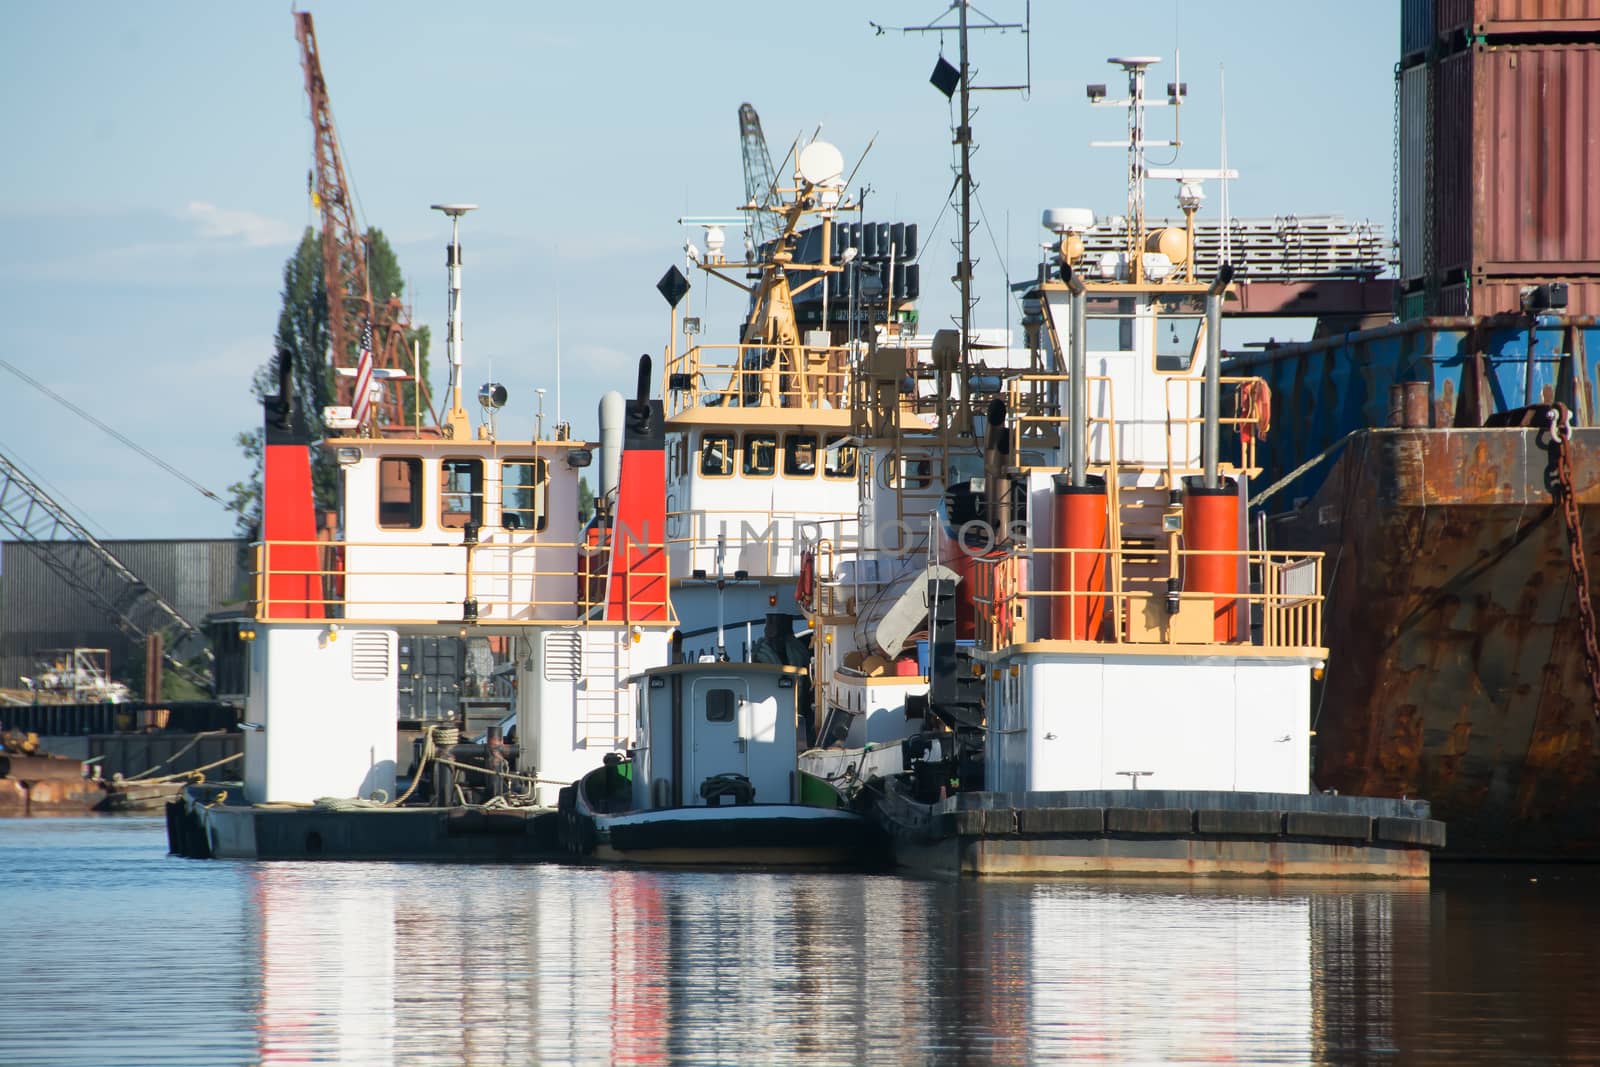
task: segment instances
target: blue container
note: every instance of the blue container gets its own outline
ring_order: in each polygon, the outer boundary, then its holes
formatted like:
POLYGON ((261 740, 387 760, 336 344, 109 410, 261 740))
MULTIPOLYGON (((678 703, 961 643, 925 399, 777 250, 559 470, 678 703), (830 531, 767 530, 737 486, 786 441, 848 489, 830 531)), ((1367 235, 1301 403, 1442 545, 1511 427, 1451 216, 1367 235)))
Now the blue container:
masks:
MULTIPOLYGON (((1600 325, 1592 318, 1543 316, 1532 322, 1524 316, 1493 318, 1421 318, 1375 329, 1225 357, 1223 374, 1265 378, 1271 390, 1273 416, 1270 432, 1257 446, 1257 460, 1263 469, 1254 489, 1261 492, 1303 464, 1321 456, 1335 458, 1336 446, 1353 430, 1386 426, 1389 415, 1389 386, 1402 382, 1425 382, 1429 384, 1431 427, 1438 429, 1481 424, 1465 411, 1475 391, 1483 416, 1552 400, 1567 403, 1578 426, 1600 426, 1596 389, 1583 385, 1600 381, 1600 325), (1481 358, 1483 385, 1463 396, 1481 358)), ((1296 498, 1313 496, 1332 464, 1320 461, 1281 489, 1268 510, 1290 508, 1296 498)))
MULTIPOLYGON (((926 677, 929 672, 930 663, 929 650, 929 643, 927 639, 919 639, 915 642, 917 651, 917 660, 920 674, 926 677)), ((971 639, 960 639, 956 641, 957 648, 972 648, 977 643, 971 639)))

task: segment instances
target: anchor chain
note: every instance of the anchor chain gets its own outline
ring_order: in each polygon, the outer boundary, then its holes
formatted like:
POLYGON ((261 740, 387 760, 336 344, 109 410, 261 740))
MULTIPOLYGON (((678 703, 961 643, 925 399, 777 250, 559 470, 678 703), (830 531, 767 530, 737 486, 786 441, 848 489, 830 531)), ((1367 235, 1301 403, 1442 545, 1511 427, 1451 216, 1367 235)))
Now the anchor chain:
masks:
POLYGON ((1556 404, 1549 413, 1549 432, 1555 454, 1557 474, 1569 548, 1569 561, 1576 585, 1579 618, 1587 672, 1592 691, 1591 698, 1596 716, 1600 719, 1600 648, 1582 537, 1581 520, 1572 467, 1570 443, 1572 436, 1570 410, 1563 404, 1556 404))

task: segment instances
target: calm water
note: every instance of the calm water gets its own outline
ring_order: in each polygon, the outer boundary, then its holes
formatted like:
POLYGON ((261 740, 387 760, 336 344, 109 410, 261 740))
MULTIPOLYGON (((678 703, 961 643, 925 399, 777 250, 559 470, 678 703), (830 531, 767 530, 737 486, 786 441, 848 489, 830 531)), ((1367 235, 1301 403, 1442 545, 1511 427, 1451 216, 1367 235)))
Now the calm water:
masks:
POLYGON ((748 1063, 1334 1062, 1455 1063, 1600 1062, 1600 875, 1575 868, 1443 869, 1430 887, 908 881, 891 877, 653 872, 561 868, 199 862, 167 858, 159 820, 0 820, 0 1064, 313 1064, 748 1063))

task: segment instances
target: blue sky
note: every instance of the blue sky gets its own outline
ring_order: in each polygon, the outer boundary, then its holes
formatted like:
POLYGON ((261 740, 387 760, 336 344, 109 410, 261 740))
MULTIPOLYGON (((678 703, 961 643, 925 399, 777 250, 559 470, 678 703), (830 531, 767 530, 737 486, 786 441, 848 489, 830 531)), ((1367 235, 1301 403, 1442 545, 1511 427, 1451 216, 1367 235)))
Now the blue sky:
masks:
MULTIPOLYGON (((822 0, 809 4, 615 2, 602 4, 310 3, 348 168, 365 221, 388 232, 410 281, 416 319, 434 326, 436 368, 443 368, 446 222, 427 205, 448 198, 482 205, 464 224, 467 385, 494 378, 510 389, 501 435, 531 434, 536 386, 554 390, 554 308, 560 304, 564 413, 580 435, 593 435, 599 393, 628 386, 637 354, 665 346, 668 311, 652 285, 682 251, 681 214, 729 214, 744 197, 735 112, 745 99, 758 107, 776 163, 797 135, 817 128, 853 163, 876 134, 856 183, 871 184, 867 215, 922 223, 924 329, 937 328, 954 309, 950 216, 927 238, 952 181, 948 104, 926 81, 941 47, 936 36, 875 35, 868 24, 928 24, 944 12, 942 0, 822 0)), ((312 136, 289 8, 282 3, 10 3, 0 47, 0 233, 0 355, 217 492, 246 473, 232 438, 260 421, 248 381, 270 352, 284 261, 313 214, 305 191, 312 136)), ((1002 259, 1019 278, 1037 262, 1041 208, 1080 205, 1115 214, 1122 200, 1124 156, 1086 144, 1120 137, 1120 115, 1085 106, 1084 83, 1118 81, 1107 55, 1163 55, 1153 80, 1164 85, 1178 43, 1191 101, 1184 111, 1185 166, 1217 165, 1219 65, 1225 65, 1233 213, 1243 215, 1339 213, 1391 224, 1393 88, 1399 18, 1396 0, 1333 3, 1033 0, 1032 94, 984 94, 974 124, 979 198, 991 229, 978 235, 979 325, 1004 323, 1002 259)), ((142 538, 228 536, 230 514, 0 369, 0 451, 32 472, 99 535, 142 538)), ((1018 82, 1024 74, 1023 38, 1014 33, 974 36, 979 82, 1018 82)), ((711 340, 731 340, 742 306, 726 287, 705 308, 711 340)), ((1020 18, 1024 0, 986 0, 980 8, 1003 22, 1020 18)))

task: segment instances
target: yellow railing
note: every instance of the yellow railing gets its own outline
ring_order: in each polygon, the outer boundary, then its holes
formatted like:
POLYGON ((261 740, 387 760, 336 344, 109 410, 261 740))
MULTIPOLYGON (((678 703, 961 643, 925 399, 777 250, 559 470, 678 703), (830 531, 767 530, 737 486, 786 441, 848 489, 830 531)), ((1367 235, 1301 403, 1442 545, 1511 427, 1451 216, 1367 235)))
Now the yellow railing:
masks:
MULTIPOLYGON (((1203 402, 1204 376, 1166 378, 1167 436, 1167 468, 1171 484, 1177 484, 1177 479, 1202 473, 1201 467, 1187 462, 1188 455, 1198 455, 1205 422, 1203 411, 1196 410, 1203 402), (1178 464, 1173 447, 1176 428, 1181 428, 1185 463, 1178 464), (1181 414, 1176 414, 1179 405, 1174 403, 1173 386, 1181 386, 1181 414)), ((1263 425, 1261 413, 1244 416, 1219 414, 1223 445, 1236 436, 1239 445, 1238 470, 1257 471, 1255 442, 1263 425), (1247 426, 1254 432, 1243 432, 1247 426)), ((1222 376, 1219 380, 1225 397, 1231 385, 1234 398, 1257 388, 1266 390, 1265 379, 1252 376, 1222 376)), ((1234 404, 1237 412, 1239 401, 1235 399, 1234 404)))
MULTIPOLYGON (((259 622, 315 617, 341 621, 418 625, 460 621, 510 625, 569 622, 598 625, 675 625, 666 580, 625 571, 622 594, 631 614, 665 614, 665 620, 626 619, 603 621, 591 618, 592 609, 605 603, 605 577, 610 547, 539 539, 535 542, 353 541, 262 541, 251 545, 251 614, 259 622), (633 596, 635 583, 643 584, 645 595, 633 596), (659 592, 647 589, 652 582, 659 583, 659 592)), ((664 542, 624 540, 629 550, 662 553, 661 572, 665 574, 664 542)))
POLYGON ((668 414, 678 414, 696 406, 793 408, 845 410, 850 393, 851 368, 848 348, 842 346, 812 347, 803 345, 781 346, 747 344, 698 345, 668 359, 665 380, 668 414))
POLYGON ((990 649, 1030 640, 1088 640, 1113 645, 1223 645, 1236 649, 1251 648, 1320 650, 1324 596, 1321 592, 1323 554, 1256 550, 1145 550, 1041 548, 1019 548, 974 559, 971 570, 978 641, 990 649), (1258 576, 1260 592, 1251 592, 1248 584, 1236 591, 1168 589, 1168 582, 1180 582, 1187 562, 1202 557, 1227 557, 1241 562, 1246 576, 1258 576), (1109 576, 1102 590, 1032 588, 1038 569, 1045 572, 1043 581, 1054 582, 1055 560, 1066 557, 1069 578, 1096 567, 1109 576), (1131 563, 1154 569, 1136 579, 1110 580, 1131 563), (1069 633, 1058 633, 1051 615, 1065 603, 1069 633), (1077 621, 1088 619, 1097 633, 1076 633, 1077 621), (1260 620, 1259 637, 1253 633, 1252 616, 1260 620), (1045 561, 1040 569, 1031 565, 1040 557, 1045 561))

